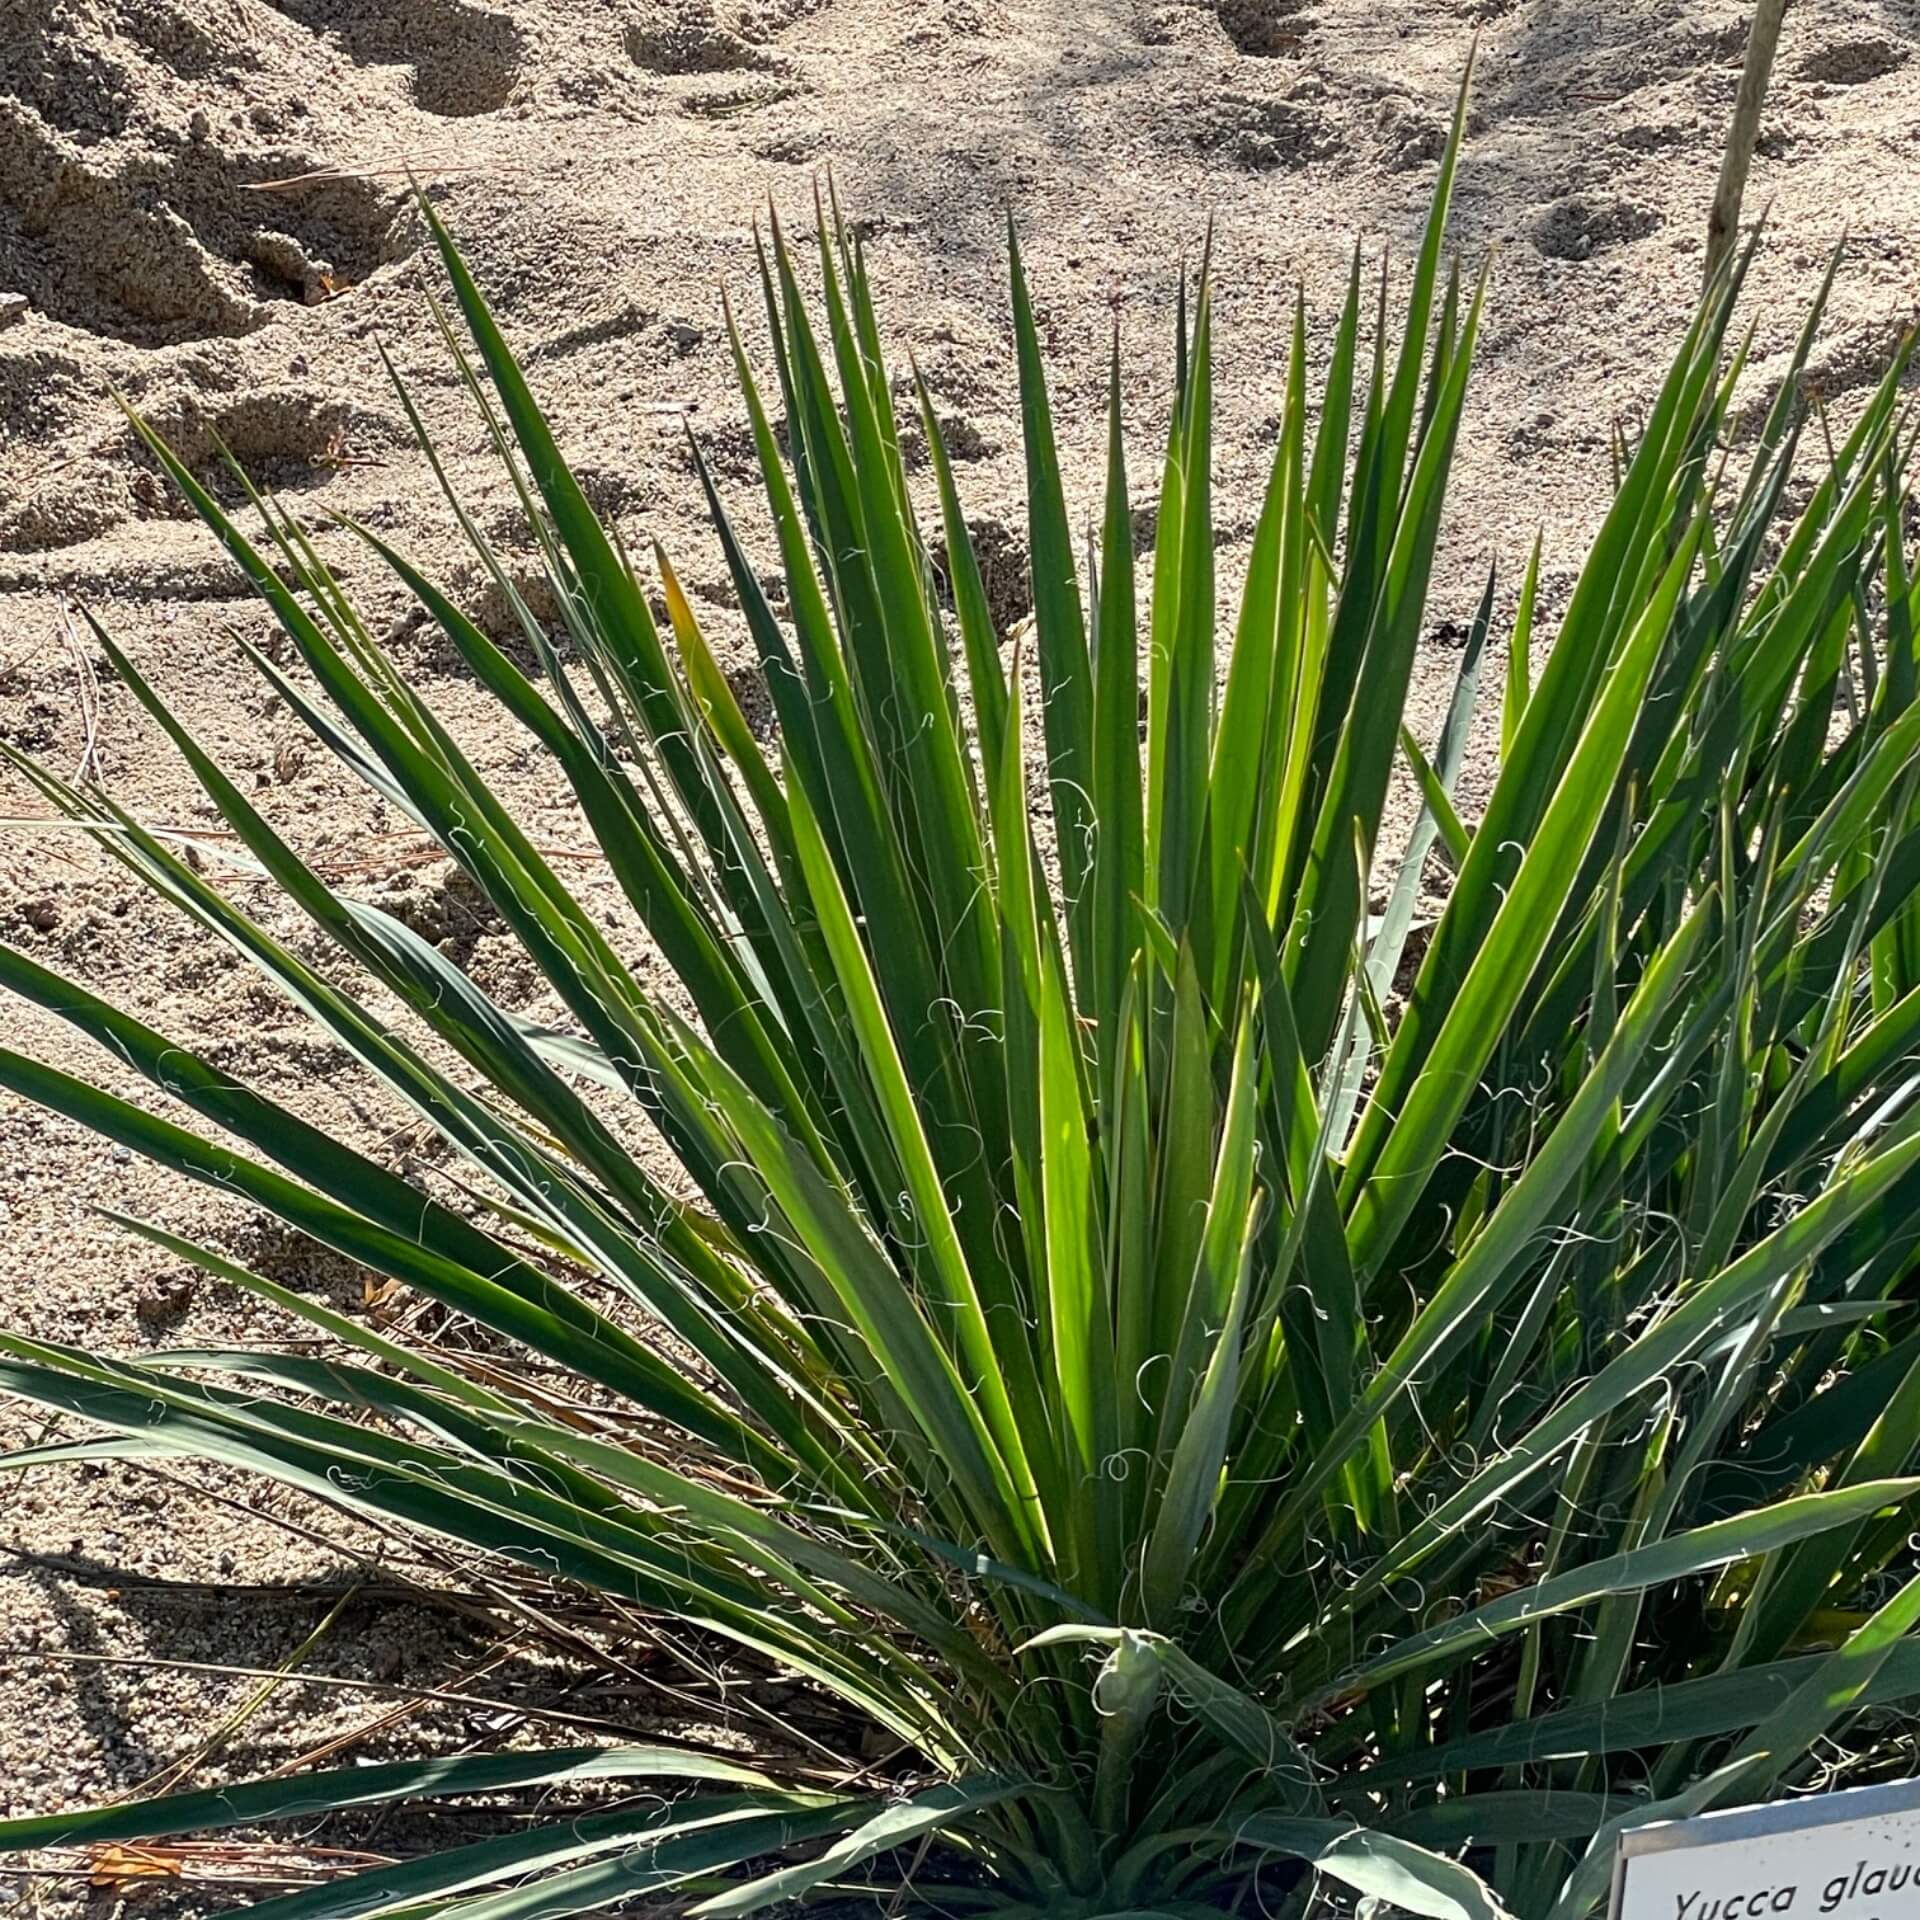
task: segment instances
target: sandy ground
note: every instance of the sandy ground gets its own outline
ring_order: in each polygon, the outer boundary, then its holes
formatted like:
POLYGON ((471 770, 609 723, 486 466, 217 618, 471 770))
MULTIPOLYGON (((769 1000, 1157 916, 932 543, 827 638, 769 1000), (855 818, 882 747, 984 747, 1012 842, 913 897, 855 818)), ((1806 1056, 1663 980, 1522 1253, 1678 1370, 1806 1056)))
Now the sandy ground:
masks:
MULTIPOLYGON (((494 992, 528 1005, 536 989, 508 943, 321 761, 236 655, 265 626, 201 531, 164 496, 109 400, 114 382, 199 461, 218 435, 300 509, 343 509, 382 527, 471 594, 477 582, 378 368, 382 339, 444 433, 451 466, 495 539, 525 548, 433 333, 406 170, 431 183, 601 508, 628 536, 663 539, 743 673, 721 564, 699 520, 680 424, 688 416, 750 519, 750 448, 717 323, 717 285, 749 283, 749 218, 769 194, 796 220, 826 165, 867 237, 893 347, 916 350, 949 425, 1002 619, 1025 612, 1025 538, 1001 247, 1006 209, 1020 219, 1052 362, 1070 498, 1093 504, 1108 309, 1121 316, 1143 497, 1164 412, 1175 263, 1218 218, 1220 519, 1230 572, 1271 450, 1288 311, 1296 284, 1330 317, 1353 250, 1406 257, 1429 191, 1449 100, 1476 32, 1482 49, 1455 234, 1470 263, 1493 252, 1492 296, 1416 700, 1443 701, 1458 631, 1491 558, 1509 582, 1540 525, 1548 623, 1605 497, 1609 426, 1645 403, 1698 285, 1705 208, 1745 36, 1737 0, 1174 0, 367 0, 0 0, 0 288, 30 303, 0 334, 0 733, 68 775, 83 763, 148 821, 205 825, 209 812, 66 611, 84 599, 301 845, 456 948, 494 992)), ((285 1661, 326 1611, 310 1594, 250 1599, 249 1583, 343 1582, 352 1563, 285 1498, 184 1470, 227 1504, 130 1469, 45 1469, 0 1485, 0 1805, 24 1813, 125 1792, 201 1744, 251 1682, 71 1660, 84 1653, 262 1666, 285 1661)), ((1911 0, 1794 0, 1749 201, 1774 211, 1755 281, 1756 393, 1763 393, 1837 239, 1853 235, 1816 370, 1836 403, 1869 382, 1914 312, 1920 226, 1920 11, 1911 0)), ((243 1212, 131 1162, 65 1124, 0 1098, 0 1320, 39 1333, 134 1350, 268 1338, 271 1313, 127 1240, 89 1209, 131 1209, 359 1306, 357 1277, 314 1267, 243 1212)), ((290 1103, 410 1166, 429 1154, 284 1007, 80 847, 13 832, 0 838, 0 935, 104 989, 290 1103)), ((321 536, 395 650, 552 845, 585 837, 538 767, 350 548, 321 536)), ((454 1687, 487 1645, 464 1626, 373 1594, 336 1621, 306 1670, 454 1687)), ((239 1752, 278 1765, 389 1713, 395 1696, 286 1688, 250 1723, 239 1752)), ((365 1734, 348 1754, 511 1737, 497 1715, 443 1704, 365 1734)), ((120 1087, 125 1077, 49 1019, 8 1004, 6 1040, 120 1087)), ((73 1883, 37 1883, 20 1897, 67 1905, 73 1883)), ((0 1412, 16 1442, 39 1424, 0 1412)))

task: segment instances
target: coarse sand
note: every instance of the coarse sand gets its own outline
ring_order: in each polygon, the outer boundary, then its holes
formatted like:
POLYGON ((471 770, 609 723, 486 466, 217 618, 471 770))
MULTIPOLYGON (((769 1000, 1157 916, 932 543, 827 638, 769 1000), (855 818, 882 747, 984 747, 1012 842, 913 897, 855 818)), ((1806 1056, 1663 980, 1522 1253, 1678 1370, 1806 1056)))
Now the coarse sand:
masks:
MULTIPOLYGON (((1151 500, 1180 262, 1216 221, 1219 515, 1225 576, 1243 556, 1272 439, 1295 288, 1327 332, 1356 242, 1368 267, 1411 253, 1469 46, 1480 50, 1453 234, 1469 271, 1491 256, 1489 303, 1414 697, 1430 733, 1489 563, 1506 611, 1536 527, 1544 534, 1541 617, 1550 630, 1607 493, 1611 430, 1645 405, 1687 318, 1749 9, 1729 0, 494 0, 0 0, 0 290, 27 303, 0 324, 0 736, 69 776, 82 768, 145 822, 204 830, 213 816, 72 612, 84 602, 322 869, 440 939, 508 1004, 538 1012, 541 988, 505 930, 313 746, 240 655, 270 626, 137 448, 109 393, 115 386, 208 472, 221 441, 304 517, 347 512, 398 540, 503 634, 511 612, 464 548, 378 364, 382 341, 422 404, 481 525, 531 581, 532 548, 437 339, 409 174, 431 187, 595 501, 637 554, 662 541, 744 689, 754 677, 683 443, 690 421, 742 520, 756 525, 750 435, 732 391, 718 289, 751 287, 753 218, 769 198, 798 225, 826 168, 865 239, 896 364, 914 350, 946 424, 1002 626, 1026 613, 1026 538, 1003 251, 1007 211, 1019 221, 1047 347, 1072 510, 1094 506, 1110 312, 1123 329, 1138 498, 1151 500)), ((47 1467, 0 1482, 0 1809, 23 1814, 126 1793, 201 1747, 257 1683, 132 1661, 275 1667, 323 1621, 329 1597, 249 1588, 344 1584, 375 1540, 282 1493, 186 1464, 171 1474, 94 1464, 47 1467)), ((1746 305, 1757 329, 1743 417, 1765 402, 1836 242, 1851 235, 1813 375, 1832 406, 1856 402, 1914 318, 1920 243, 1920 6, 1913 0, 1794 0, 1747 202, 1772 214, 1746 305)), ((155 1172, 64 1122, 0 1096, 0 1325, 135 1352, 284 1336, 278 1314, 103 1222, 102 1206, 146 1216, 356 1312, 411 1314, 216 1194, 155 1172)), ((0 936, 90 984, 392 1164, 432 1178, 437 1150, 256 978, 71 837, 0 829, 0 936)), ((492 1708, 439 1700, 389 1723, 410 1688, 547 1698, 561 1677, 530 1657, 490 1672, 486 1626, 393 1597, 372 1577, 301 1667, 398 1691, 283 1687, 193 1779, 286 1763, 363 1728, 342 1759, 531 1735, 492 1708)), ((557 784, 343 533, 315 535, 390 646, 546 845, 581 848, 588 836, 557 784)), ((127 1092, 131 1076, 38 1010, 4 1005, 4 1040, 127 1092)), ((82 1882, 0 1880, 0 1905, 74 1906, 82 1882)), ((588 903, 619 920, 603 876, 586 860, 568 868, 588 903)), ((231 1896, 198 1885, 157 1896, 178 1912, 208 1911, 231 1896)), ((318 951, 284 907, 245 891, 276 933, 318 951)), ((23 781, 0 775, 0 816, 41 811, 23 781)), ((372 1823, 351 1844, 418 1844, 420 1831, 372 1823)), ((0 1408, 0 1439, 25 1444, 45 1423, 0 1408)), ((1484 756, 1466 770, 1463 809, 1485 791, 1484 756)))

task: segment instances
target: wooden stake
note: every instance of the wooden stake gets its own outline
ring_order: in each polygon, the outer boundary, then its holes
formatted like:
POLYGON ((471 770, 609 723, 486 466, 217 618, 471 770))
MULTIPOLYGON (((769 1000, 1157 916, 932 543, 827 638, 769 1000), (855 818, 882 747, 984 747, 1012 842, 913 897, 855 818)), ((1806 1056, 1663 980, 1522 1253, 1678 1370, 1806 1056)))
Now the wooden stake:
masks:
POLYGON ((1788 0, 1757 0, 1738 94, 1709 220, 1703 279, 1710 286, 1737 237, 1742 200, 1759 129, 1761 113, 1788 0))

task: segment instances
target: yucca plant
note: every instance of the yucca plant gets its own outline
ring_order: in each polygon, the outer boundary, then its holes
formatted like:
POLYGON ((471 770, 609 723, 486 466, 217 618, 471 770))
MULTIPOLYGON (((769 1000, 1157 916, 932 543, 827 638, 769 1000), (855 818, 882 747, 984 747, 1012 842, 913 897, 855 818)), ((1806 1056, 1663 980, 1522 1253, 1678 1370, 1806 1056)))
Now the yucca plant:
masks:
POLYGON ((1476 820, 1453 802, 1500 598, 1488 583, 1437 743, 1403 724, 1483 294, 1442 270, 1457 121, 1396 337, 1369 328, 1358 263, 1311 402, 1305 312, 1295 313, 1273 469, 1231 625, 1216 605, 1210 276, 1183 300, 1149 590, 1139 590, 1116 351, 1105 510, 1081 570, 1020 256, 1011 274, 1031 520, 1032 644, 996 635, 934 405, 919 391, 933 497, 910 484, 865 260, 832 207, 804 249, 773 228, 760 256, 781 430, 728 316, 785 587, 758 578, 698 450, 704 496, 778 719, 774 746, 753 731, 663 556, 664 632, 637 565, 589 506, 451 238, 424 205, 472 351, 453 349, 524 502, 565 626, 549 634, 449 488, 449 505, 524 625, 531 675, 381 534, 357 530, 564 780, 678 988, 650 989, 363 626, 299 521, 266 499, 259 546, 158 439, 153 451, 276 615, 306 672, 249 656, 289 709, 471 876, 570 1016, 539 1026, 395 920, 324 882, 99 627, 98 641, 263 872, 332 940, 340 966, 312 965, 126 809, 21 762, 50 805, 283 991, 463 1158, 464 1185, 409 1182, 20 951, 0 951, 0 979, 136 1066, 206 1133, 9 1051, 0 1082, 495 1332, 488 1360, 384 1333, 148 1223, 125 1225, 304 1321, 308 1348, 114 1357, 7 1335, 0 1388, 91 1426, 8 1462, 189 1455, 238 1465, 674 1630, 821 1704, 791 1737, 693 1725, 675 1742, 360 1766, 0 1825, 0 1847, 120 1841, 413 1795, 645 1780, 632 1797, 267 1902, 274 1920, 421 1910, 492 1920, 633 1901, 714 1917, 861 1889, 913 1910, 1139 1919, 1304 1906, 1328 1883, 1427 1916, 1587 1915, 1623 1826, 1804 1785, 1831 1730, 1871 1770, 1893 1705, 1920 1694, 1920 1571, 1908 1539, 1920 1429, 1920 1315, 1908 1284, 1920 1211, 1920 720, 1896 366, 1783 525, 1811 330, 1744 458, 1724 448, 1738 265, 1711 290, 1645 420, 1619 443, 1616 494, 1535 679, 1537 550, 1506 633, 1496 777, 1476 820), (1409 845, 1377 849, 1398 763, 1425 802, 1409 845), (1438 862, 1445 908, 1415 924, 1438 862))

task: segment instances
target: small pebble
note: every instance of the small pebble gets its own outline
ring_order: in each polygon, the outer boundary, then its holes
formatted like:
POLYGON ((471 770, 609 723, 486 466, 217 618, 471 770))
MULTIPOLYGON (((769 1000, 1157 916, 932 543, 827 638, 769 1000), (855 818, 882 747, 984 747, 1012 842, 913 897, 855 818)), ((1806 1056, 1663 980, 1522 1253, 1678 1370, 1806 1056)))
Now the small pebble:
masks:
POLYGON ((172 1321, 184 1312, 191 1303, 194 1289, 191 1281, 183 1280, 144 1293, 135 1301, 135 1316, 143 1326, 156 1327, 172 1321))
POLYGON ((25 294, 14 292, 0 292, 0 325, 5 325, 24 317, 29 310, 29 301, 25 294))

